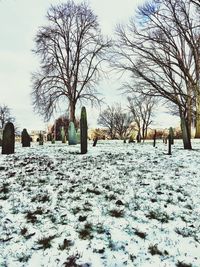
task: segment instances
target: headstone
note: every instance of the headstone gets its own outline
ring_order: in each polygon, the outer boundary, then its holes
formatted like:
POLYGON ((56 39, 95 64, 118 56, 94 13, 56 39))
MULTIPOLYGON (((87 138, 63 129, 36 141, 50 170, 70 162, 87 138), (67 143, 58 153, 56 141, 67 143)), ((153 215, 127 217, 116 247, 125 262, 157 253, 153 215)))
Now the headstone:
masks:
POLYGON ((2 154, 12 154, 14 153, 15 143, 15 132, 13 123, 9 122, 8 123, 7 122, 3 131, 2 148, 2 154))
POLYGON ((136 137, 137 142, 140 143, 141 141, 141 136, 140 131, 139 131, 136 137))
POLYGON ((42 133, 40 131, 39 136, 39 145, 43 145, 44 141, 42 133))
POLYGON ((156 130, 155 130, 153 138, 153 147, 157 146, 156 145, 156 134, 157 134, 156 130))
POLYGON ((172 155, 171 151, 172 139, 171 133, 169 133, 168 138, 168 155, 172 155))
POLYGON ((87 153, 87 129, 88 131, 87 122, 87 117, 86 108, 84 107, 82 107, 81 112, 80 126, 81 142, 81 154, 83 154, 87 153))
POLYGON ((68 134, 68 144, 71 145, 76 145, 77 143, 77 139, 75 127, 73 122, 71 122, 69 123, 68 134))
POLYGON ((97 146, 96 145, 98 140, 98 137, 96 137, 94 138, 93 147, 97 146))
POLYGON ((21 134, 21 139, 22 147, 30 147, 31 138, 30 137, 26 129, 23 129, 22 133, 21 134))

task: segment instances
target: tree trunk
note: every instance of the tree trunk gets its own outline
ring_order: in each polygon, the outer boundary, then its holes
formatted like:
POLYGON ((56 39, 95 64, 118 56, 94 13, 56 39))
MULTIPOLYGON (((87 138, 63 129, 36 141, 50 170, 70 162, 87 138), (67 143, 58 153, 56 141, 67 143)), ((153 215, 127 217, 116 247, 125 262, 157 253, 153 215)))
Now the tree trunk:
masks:
POLYGON ((192 149, 191 142, 191 138, 189 132, 189 127, 187 119, 185 117, 181 117, 181 128, 182 132, 183 140, 184 149, 192 149))
POLYGON ((71 123, 72 121, 75 125, 75 103, 71 102, 69 105, 70 111, 70 118, 69 119, 71 123))
POLYGON ((143 122, 142 131, 142 138, 144 142, 145 139, 145 124, 143 122))
POLYGON ((191 134, 192 120, 192 100, 190 96, 187 102, 188 113, 187 117, 188 125, 188 128, 190 137, 191 139, 191 134))
POLYGON ((196 127, 195 138, 200 138, 200 95, 198 92, 196 99, 196 127))

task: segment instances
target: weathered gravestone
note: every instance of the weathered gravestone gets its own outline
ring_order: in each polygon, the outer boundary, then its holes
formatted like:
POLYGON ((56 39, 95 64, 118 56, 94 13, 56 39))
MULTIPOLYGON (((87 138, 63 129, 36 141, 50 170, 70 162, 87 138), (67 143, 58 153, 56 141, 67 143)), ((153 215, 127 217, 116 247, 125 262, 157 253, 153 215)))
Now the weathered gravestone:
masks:
POLYGON ((2 154, 12 154, 14 153, 15 143, 15 132, 13 123, 9 122, 5 125, 3 132, 2 147, 2 154))
POLYGON ((43 135, 40 131, 39 136, 39 145, 43 145, 44 141, 43 135))
POLYGON ((87 129, 88 131, 87 122, 87 117, 86 108, 84 107, 82 107, 81 112, 80 127, 81 143, 81 154, 83 154, 87 153, 87 129))
POLYGON ((153 138, 153 147, 157 146, 156 145, 156 136, 157 134, 156 130, 155 130, 153 138))
POLYGON ((93 141, 95 141, 93 143, 93 147, 95 147, 97 143, 98 139, 98 137, 95 137, 93 141))
POLYGON ((172 137, 171 132, 169 132, 168 139, 168 155, 172 155, 171 150, 172 141, 172 137))
POLYGON ((140 131, 139 131, 136 137, 137 143, 140 143, 141 141, 141 136, 140 131))
POLYGON ((69 123, 68 134, 68 144, 71 145, 76 145, 77 143, 77 139, 75 127, 73 122, 71 122, 69 123))
POLYGON ((22 147, 30 147, 31 138, 28 133, 26 129, 23 129, 22 133, 21 134, 21 139, 22 147))

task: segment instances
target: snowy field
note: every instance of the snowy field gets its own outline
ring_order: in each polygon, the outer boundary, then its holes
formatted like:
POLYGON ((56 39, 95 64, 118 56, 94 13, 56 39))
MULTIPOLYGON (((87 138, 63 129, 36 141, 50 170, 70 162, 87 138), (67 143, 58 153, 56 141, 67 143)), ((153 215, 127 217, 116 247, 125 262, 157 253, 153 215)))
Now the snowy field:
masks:
POLYGON ((157 143, 157 148, 153 148, 151 141, 144 144, 125 144, 121 141, 99 141, 94 148, 90 142, 87 155, 79 155, 80 145, 74 146, 59 143, 40 146, 34 143, 31 148, 22 148, 20 144, 16 144, 16 151, 14 155, 0 155, 0 266, 15 267, 27 266, 32 267, 80 266, 85 267, 111 267, 136 266, 145 267, 200 266, 200 140, 193 142, 193 151, 182 150, 182 141, 176 141, 172 149, 172 156, 167 155, 167 146, 161 142, 157 143))

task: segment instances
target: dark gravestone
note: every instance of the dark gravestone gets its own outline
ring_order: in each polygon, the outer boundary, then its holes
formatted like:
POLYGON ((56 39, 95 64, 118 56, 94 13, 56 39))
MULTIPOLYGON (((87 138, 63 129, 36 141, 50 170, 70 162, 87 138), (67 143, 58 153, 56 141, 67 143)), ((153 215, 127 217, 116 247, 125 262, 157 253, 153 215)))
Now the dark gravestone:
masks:
POLYGON ((98 137, 96 137, 94 138, 93 147, 97 146, 96 145, 98 140, 98 137))
POLYGON ((39 145, 43 145, 44 141, 43 135, 40 131, 39 136, 39 145))
POLYGON ((139 131, 136 137, 137 143, 140 143, 141 141, 141 135, 139 131))
POLYGON ((12 154, 14 153, 15 141, 15 132, 13 123, 9 122, 8 123, 7 122, 3 131, 2 149, 2 154, 12 154))
POLYGON ((22 147, 30 147, 31 138, 30 137, 26 129, 23 129, 22 134, 21 132, 21 137, 22 147))
POLYGON ((155 130, 153 138, 153 147, 157 146, 156 145, 156 130, 155 130))
POLYGON ((171 132, 168 136, 168 155, 172 155, 171 150, 172 141, 172 137, 171 132))
POLYGON ((81 112, 80 127, 81 143, 81 154, 83 154, 87 153, 87 129, 88 131, 87 126, 87 117, 86 108, 84 107, 82 107, 81 112))

